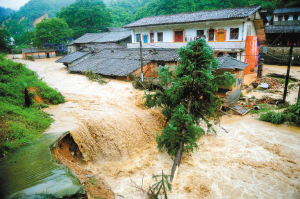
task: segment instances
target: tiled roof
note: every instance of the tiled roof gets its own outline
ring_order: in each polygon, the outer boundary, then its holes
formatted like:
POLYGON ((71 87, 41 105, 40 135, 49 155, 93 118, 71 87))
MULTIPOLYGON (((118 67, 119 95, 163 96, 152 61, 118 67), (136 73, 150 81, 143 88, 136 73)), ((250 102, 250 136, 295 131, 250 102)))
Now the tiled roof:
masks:
POLYGON ((235 59, 229 55, 227 54, 221 57, 218 57, 219 65, 217 69, 237 69, 244 70, 249 64, 235 59))
POLYGON ((109 33, 100 38, 93 41, 93 42, 98 43, 110 42, 114 42, 122 40, 127 38, 131 36, 131 31, 124 31, 120 32, 107 32, 109 33))
POLYGON ((275 9, 273 13, 273 14, 277 14, 292 13, 300 13, 300 8, 277 8, 279 9, 275 9))
POLYGON ((32 53, 43 52, 55 52, 55 49, 51 48, 38 48, 32 47, 31 49, 29 48, 22 48, 22 52, 25 53, 31 53, 32 50, 32 53))
POLYGON ((169 15, 165 15, 150 17, 146 17, 138 20, 132 23, 122 26, 125 28, 129 28, 145 26, 158 25, 170 24, 187 23, 195 22, 208 21, 214 20, 229 19, 236 19, 248 17, 257 11, 262 7, 260 6, 250 6, 252 7, 232 8, 216 10, 203 11, 190 13, 185 13, 169 15))
MULTIPOLYGON (((119 76, 126 76, 140 68, 140 54, 139 49, 106 49, 97 53, 93 56, 69 68, 68 70, 74 72, 84 72, 90 70, 94 70, 94 72, 100 74, 104 75, 119 76)), ((178 59, 177 51, 175 50, 148 50, 143 49, 143 63, 144 65, 153 61, 177 61, 178 59)))
POLYGON ((82 44, 94 42, 97 43, 114 42, 122 40, 127 38, 131 36, 131 32, 127 30, 128 31, 112 32, 92 33, 87 33, 81 37, 75 40, 74 43, 78 43, 82 44))
POLYGON ((108 32, 104 32, 102 33, 87 33, 79 38, 73 41, 75 43, 89 43, 95 40, 99 39, 107 34, 108 34, 108 32))
POLYGON ((88 54, 90 53, 88 52, 82 52, 79 51, 75 52, 68 54, 57 60, 55 61, 58 63, 71 63, 79 59, 88 54))
POLYGON ((114 48, 112 49, 121 48, 125 48, 124 46, 114 43, 102 43, 100 44, 87 44, 86 47, 90 48, 94 48, 95 50, 99 52, 100 51, 104 50, 105 49, 110 49, 114 48))
POLYGON ((106 29, 111 32, 118 32, 127 31, 129 30, 119 27, 107 27, 106 29))
POLYGON ((294 30, 294 33, 300 33, 300 25, 270 25, 265 27, 265 33, 293 33, 294 30))

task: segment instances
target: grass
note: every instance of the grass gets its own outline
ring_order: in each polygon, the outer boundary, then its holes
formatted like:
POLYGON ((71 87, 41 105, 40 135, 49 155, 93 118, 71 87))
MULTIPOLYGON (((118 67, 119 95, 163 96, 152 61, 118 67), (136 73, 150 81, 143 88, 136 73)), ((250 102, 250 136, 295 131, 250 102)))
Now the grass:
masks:
MULTIPOLYGON (((32 99, 32 107, 26 108, 25 104, 25 88, 29 88, 33 87, 36 89, 36 93, 40 98, 45 99, 52 104, 64 103, 64 97, 56 90, 46 85, 36 74, 36 73, 26 68, 25 65, 11 61, 6 59, 4 54, 0 54, 0 157, 18 148, 34 141, 38 139, 39 135, 47 129, 53 121, 50 117, 39 108, 43 107, 47 107, 48 105, 36 103, 32 99)), ((34 96, 36 94, 30 94, 34 96)))
POLYGON ((105 81, 101 75, 96 74, 93 70, 90 70, 85 72, 85 76, 92 81, 98 82, 98 83, 102 84, 106 84, 107 82, 105 81))
POLYGON ((270 122, 276 124, 280 124, 285 122, 289 124, 294 124, 299 127, 300 127, 300 101, 298 101, 298 102, 292 105, 287 107, 287 106, 288 105, 284 104, 280 108, 288 107, 283 111, 279 111, 277 112, 269 110, 262 114, 261 114, 259 119, 263 121, 270 122))

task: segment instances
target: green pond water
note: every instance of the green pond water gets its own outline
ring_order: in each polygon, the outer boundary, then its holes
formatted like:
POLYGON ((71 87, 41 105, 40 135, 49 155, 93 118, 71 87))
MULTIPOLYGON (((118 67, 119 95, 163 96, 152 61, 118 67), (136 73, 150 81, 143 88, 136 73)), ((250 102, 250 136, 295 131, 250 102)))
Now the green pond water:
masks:
POLYGON ((43 134, 39 140, 26 147, 24 147, 4 158, 0 162, 0 198, 58 198, 74 196, 76 194, 85 193, 78 179, 73 176, 66 167, 67 166, 57 164, 53 159, 51 154, 50 147, 61 137, 67 133, 50 133, 48 134, 43 134))

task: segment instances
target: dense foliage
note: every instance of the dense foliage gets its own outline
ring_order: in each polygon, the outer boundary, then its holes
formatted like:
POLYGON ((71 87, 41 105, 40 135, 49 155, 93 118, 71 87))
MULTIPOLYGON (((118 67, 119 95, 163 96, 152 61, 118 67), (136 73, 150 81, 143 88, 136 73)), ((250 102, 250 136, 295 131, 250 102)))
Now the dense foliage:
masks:
POLYGON ((72 4, 67 7, 63 7, 57 15, 58 18, 61 18, 66 21, 69 26, 74 32, 74 37, 77 38, 87 33, 94 33, 100 30, 105 28, 111 24, 112 20, 111 16, 106 7, 106 6, 102 0, 78 0, 72 4))
POLYGON ((10 52, 11 46, 9 45, 11 41, 10 37, 11 37, 9 33, 6 29, 0 29, 0 52, 10 52))
POLYGON ((5 16, 9 16, 12 12, 13 14, 13 10, 11 8, 7 8, 3 7, 0 6, 0 18, 4 17, 5 19, 5 16))
POLYGON ((49 87, 37 77, 36 73, 28 69, 22 64, 5 59, 4 54, 0 54, 0 155, 7 153, 11 150, 36 140, 41 133, 50 126, 52 119, 45 113, 38 108, 45 105, 34 103, 30 108, 26 108, 25 103, 25 88, 34 88, 37 95, 43 99, 47 99, 51 104, 56 104, 64 102, 64 97, 54 89, 49 87))
POLYGON ((284 111, 283 112, 277 111, 279 112, 271 111, 267 111, 267 112, 262 114, 259 119, 263 121, 270 122, 276 124, 280 124, 286 122, 290 124, 294 124, 300 127, 300 101, 298 101, 298 102, 290 106, 284 111))
POLYGON ((64 20, 56 18, 53 18, 49 19, 45 19, 41 22, 36 25, 36 29, 34 33, 34 36, 33 41, 35 46, 39 46, 43 47, 45 43, 46 42, 55 45, 63 44, 67 43, 67 39, 71 37, 73 33, 74 32, 70 29, 69 29, 68 25, 64 20))
POLYGON ((187 43, 187 46, 179 49, 180 62, 178 66, 173 69, 169 67, 159 67, 159 79, 161 84, 167 88, 163 92, 159 91, 154 94, 150 93, 145 96, 146 100, 145 105, 150 108, 155 106, 162 107, 162 112, 166 119, 166 124, 161 134, 156 136, 159 150, 163 151, 167 151, 170 155, 174 156, 181 147, 184 152, 190 152, 197 147, 197 141, 205 131, 199 125, 199 121, 204 121, 210 131, 212 126, 209 121, 210 118, 216 118, 218 113, 217 110, 221 102, 220 98, 214 97, 219 85, 232 85, 235 81, 234 76, 228 73, 218 76, 213 76, 212 71, 218 64, 217 60, 213 56, 213 50, 208 45, 204 39, 199 40, 187 43))

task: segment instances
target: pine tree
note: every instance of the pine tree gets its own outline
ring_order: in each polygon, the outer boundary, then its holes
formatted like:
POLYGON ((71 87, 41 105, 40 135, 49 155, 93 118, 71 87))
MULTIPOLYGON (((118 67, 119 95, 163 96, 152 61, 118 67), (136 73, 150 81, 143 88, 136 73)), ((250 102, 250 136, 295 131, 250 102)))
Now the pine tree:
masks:
POLYGON ((161 180, 156 183, 152 185, 154 193, 153 192, 153 197, 154 199, 158 199, 159 194, 160 195, 163 195, 165 199, 167 199, 167 191, 171 191, 172 187, 172 186, 168 179, 171 176, 169 175, 165 175, 162 169, 162 175, 153 175, 152 178, 154 178, 157 182, 157 178, 161 178, 161 180))
POLYGON ((213 50, 208 45, 204 39, 198 39, 200 40, 189 42, 186 47, 179 48, 179 53, 180 61, 178 66, 173 69, 169 67, 159 67, 159 79, 161 84, 165 87, 165 91, 159 91, 153 94, 149 93, 145 95, 146 100, 145 105, 150 108, 155 106, 162 107, 162 113, 166 118, 166 124, 160 136, 157 134, 157 142, 159 151, 167 151, 169 155, 175 157, 171 175, 171 181, 172 183, 175 172, 179 166, 181 158, 183 152, 191 152, 198 147, 197 142, 205 132, 199 125, 201 120, 206 123, 209 131, 214 131, 212 124, 208 121, 212 118, 217 118, 219 114, 217 110, 221 103, 221 99, 216 97, 215 94, 218 90, 218 85, 232 85, 235 81, 235 77, 227 72, 223 75, 215 76, 211 73, 218 65, 217 59, 213 58, 213 50))

